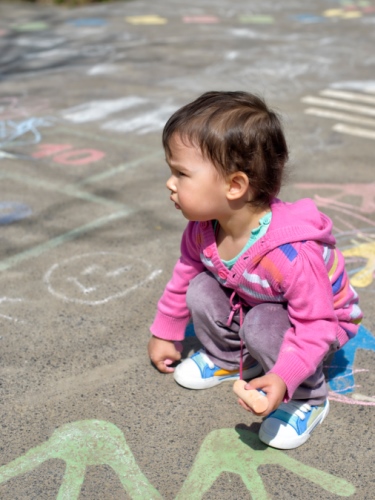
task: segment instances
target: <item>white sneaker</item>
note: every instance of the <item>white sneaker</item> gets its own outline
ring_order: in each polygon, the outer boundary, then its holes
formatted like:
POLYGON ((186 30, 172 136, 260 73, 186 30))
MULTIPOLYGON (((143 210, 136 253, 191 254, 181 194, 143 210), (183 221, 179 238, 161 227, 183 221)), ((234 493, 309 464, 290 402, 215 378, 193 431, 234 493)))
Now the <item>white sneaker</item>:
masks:
MULTIPOLYGON (((174 378, 178 384, 186 388, 193 389, 205 389, 213 387, 225 381, 233 381, 239 379, 239 370, 229 370, 223 369, 213 363, 205 353, 204 351, 200 350, 180 363, 175 369, 174 374, 174 378)), ((248 380, 257 376, 262 372, 261 366, 256 362, 243 372, 243 378, 248 380)))
POLYGON ((317 406, 313 406, 296 400, 281 404, 278 409, 271 413, 262 423, 259 432, 259 437, 261 441, 270 446, 280 449, 292 449, 302 445, 307 441, 311 433, 317 425, 322 423, 329 411, 329 402, 327 398, 324 404, 317 406))

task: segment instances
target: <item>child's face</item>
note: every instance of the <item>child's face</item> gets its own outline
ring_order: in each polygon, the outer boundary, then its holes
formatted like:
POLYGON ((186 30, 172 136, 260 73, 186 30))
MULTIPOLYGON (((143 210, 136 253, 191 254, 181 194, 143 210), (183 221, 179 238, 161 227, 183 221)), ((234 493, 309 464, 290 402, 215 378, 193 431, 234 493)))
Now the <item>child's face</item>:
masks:
POLYGON ((179 136, 175 134, 172 138, 170 145, 171 155, 167 160, 171 171, 171 175, 166 184, 167 187, 171 192, 170 200, 175 204, 176 209, 181 210, 185 218, 192 221, 202 221, 218 219, 223 215, 227 205, 226 192, 227 183, 224 178, 220 175, 214 165, 202 156, 201 150, 193 145, 184 145, 179 136))

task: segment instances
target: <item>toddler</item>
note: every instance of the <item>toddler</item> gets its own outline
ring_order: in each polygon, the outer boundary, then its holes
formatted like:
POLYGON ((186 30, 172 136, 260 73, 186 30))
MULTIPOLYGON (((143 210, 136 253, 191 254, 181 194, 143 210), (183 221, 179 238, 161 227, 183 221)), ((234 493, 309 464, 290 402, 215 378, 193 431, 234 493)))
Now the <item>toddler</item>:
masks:
MULTIPOLYGON (((263 390, 268 400, 268 409, 259 415, 265 417, 258 432, 261 441, 276 448, 289 449, 302 445, 330 410, 322 362, 324 358, 356 335, 362 316, 356 292, 349 283, 342 254, 336 249, 331 220, 319 211, 311 199, 303 199, 294 203, 286 203, 277 198, 281 186, 288 150, 279 117, 259 98, 249 93, 212 91, 204 94, 175 112, 168 121, 163 132, 163 145, 171 174, 166 184, 173 204, 189 222, 182 236, 181 254, 158 305, 157 313, 150 330, 152 334, 148 347, 150 359, 160 372, 174 372, 174 378, 181 386, 191 389, 211 388, 224 381, 242 378, 252 381, 245 388, 263 390), (178 347, 189 321, 193 322, 195 333, 204 348, 174 367, 170 366, 181 358, 178 347)), ((251 411, 240 398, 240 405, 251 411)))

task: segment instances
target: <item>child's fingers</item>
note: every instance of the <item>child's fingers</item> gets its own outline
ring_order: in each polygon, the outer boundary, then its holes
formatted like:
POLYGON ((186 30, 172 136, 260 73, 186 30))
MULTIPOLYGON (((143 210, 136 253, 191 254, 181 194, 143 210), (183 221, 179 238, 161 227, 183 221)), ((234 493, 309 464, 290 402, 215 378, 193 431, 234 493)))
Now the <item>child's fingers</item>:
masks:
POLYGON ((154 364, 155 366, 160 372, 165 373, 172 373, 174 370, 174 368, 168 365, 173 363, 173 361, 169 359, 167 359, 165 360, 155 361, 154 364))
POLYGON ((252 379, 251 381, 246 383, 245 388, 246 390, 255 389, 263 389, 264 387, 264 381, 260 378, 255 378, 257 379, 252 379))
POLYGON ((170 373, 174 371, 174 367, 172 366, 175 362, 175 360, 171 359, 165 359, 164 362, 165 367, 166 371, 166 372, 170 373))
POLYGON ((238 398, 238 402, 240 406, 243 406, 241 407, 245 409, 245 410, 250 412, 253 413, 250 407, 247 405, 246 404, 241 398, 238 398))

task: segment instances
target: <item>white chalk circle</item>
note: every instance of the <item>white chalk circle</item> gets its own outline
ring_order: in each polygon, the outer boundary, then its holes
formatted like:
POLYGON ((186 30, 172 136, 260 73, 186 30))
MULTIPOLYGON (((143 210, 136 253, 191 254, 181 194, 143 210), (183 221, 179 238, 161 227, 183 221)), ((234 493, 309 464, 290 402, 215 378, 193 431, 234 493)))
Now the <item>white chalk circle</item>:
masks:
POLYGON ((65 301, 91 305, 100 305, 125 296, 158 276, 163 271, 159 270, 152 270, 152 266, 145 260, 135 257, 131 257, 120 253, 110 252, 95 252, 76 256, 55 264, 44 274, 44 281, 50 293, 56 297, 65 301))

